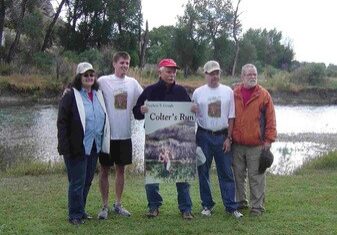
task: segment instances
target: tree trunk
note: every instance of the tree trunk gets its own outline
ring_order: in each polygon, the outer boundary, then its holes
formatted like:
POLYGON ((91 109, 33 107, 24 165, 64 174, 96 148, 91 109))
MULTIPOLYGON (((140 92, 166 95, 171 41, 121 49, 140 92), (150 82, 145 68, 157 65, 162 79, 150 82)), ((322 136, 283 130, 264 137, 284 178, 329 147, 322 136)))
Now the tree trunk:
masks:
POLYGON ((0 46, 2 46, 3 34, 4 27, 5 15, 5 3, 4 1, 6 0, 0 0, 0 46))
POLYGON ((240 49, 239 42, 236 42, 236 49, 234 61, 232 69, 232 77, 236 76, 235 75, 235 74, 237 63, 239 52, 240 49))
POLYGON ((42 53, 47 48, 49 41, 50 43, 52 32, 53 32, 53 28, 56 23, 59 16, 61 12, 63 6, 66 1, 67 0, 62 0, 58 7, 57 11, 54 16, 53 20, 49 26, 46 32, 46 33, 43 44, 41 48, 42 53))
POLYGON ((17 23, 16 34, 15 38, 13 42, 10 47, 9 51, 6 58, 6 62, 9 63, 12 61, 15 55, 17 46, 19 43, 20 38, 22 31, 22 24, 26 9, 26 7, 28 0, 23 0, 21 4, 21 11, 20 16, 17 23))
POLYGON ((148 22, 147 20, 146 23, 146 28, 144 34, 143 34, 140 36, 140 40, 139 45, 140 43, 139 50, 139 67, 142 68, 144 67, 145 63, 145 58, 146 50, 148 43, 149 39, 148 22))
POLYGON ((240 14, 238 13, 239 7, 239 3, 240 5, 241 0, 238 0, 234 14, 233 23, 233 36, 235 43, 236 50, 235 55, 234 61, 233 62, 232 73, 232 77, 236 76, 235 75, 236 68, 237 64, 238 57, 240 48, 238 36, 240 32, 240 27, 239 16, 240 14))

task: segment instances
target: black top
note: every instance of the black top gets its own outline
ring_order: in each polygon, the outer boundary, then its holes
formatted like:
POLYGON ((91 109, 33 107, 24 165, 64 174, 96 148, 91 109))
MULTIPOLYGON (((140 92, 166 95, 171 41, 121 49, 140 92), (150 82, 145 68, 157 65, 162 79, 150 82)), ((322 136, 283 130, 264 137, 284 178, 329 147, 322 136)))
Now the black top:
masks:
POLYGON ((134 108, 133 107, 133 112, 135 119, 139 120, 144 119, 144 115, 140 112, 140 107, 143 106, 145 101, 175 101, 190 102, 191 100, 185 88, 179 85, 175 84, 175 83, 168 87, 166 85, 164 81, 160 80, 157 83, 150 85, 144 89, 144 90, 141 95, 140 95, 134 108))

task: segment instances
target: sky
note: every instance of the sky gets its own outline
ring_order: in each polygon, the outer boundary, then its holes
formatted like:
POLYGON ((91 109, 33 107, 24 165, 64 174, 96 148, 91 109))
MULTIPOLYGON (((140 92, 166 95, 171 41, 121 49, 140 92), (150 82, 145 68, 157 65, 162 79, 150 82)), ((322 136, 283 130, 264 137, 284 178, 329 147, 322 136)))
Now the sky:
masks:
MULTIPOLYGON (((295 59, 301 62, 322 62, 327 65, 331 63, 337 65, 337 0, 241 0, 239 11, 241 13, 240 17, 244 32, 250 28, 259 29, 259 28, 268 30, 275 29, 282 32, 284 41, 290 42, 295 53, 295 59)), ((144 20, 148 20, 149 28, 158 27, 162 25, 175 25, 177 19, 177 15, 183 15, 184 11, 183 4, 186 4, 188 0, 142 0, 142 8, 144 20)), ((236 0, 231 1, 236 5, 236 0)))

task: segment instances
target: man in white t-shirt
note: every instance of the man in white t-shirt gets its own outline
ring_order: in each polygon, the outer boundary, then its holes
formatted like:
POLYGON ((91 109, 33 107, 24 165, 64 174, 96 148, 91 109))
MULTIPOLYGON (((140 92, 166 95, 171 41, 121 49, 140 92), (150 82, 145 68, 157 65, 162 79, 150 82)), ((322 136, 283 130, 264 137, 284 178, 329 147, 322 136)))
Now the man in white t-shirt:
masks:
POLYGON ((131 121, 132 109, 136 103, 139 96, 143 90, 139 83, 133 78, 126 75, 128 71, 130 62, 130 57, 128 53, 122 51, 114 53, 113 60, 114 74, 100 77, 98 80, 99 88, 102 90, 105 102, 111 130, 110 153, 108 156, 100 156, 99 161, 101 165, 100 169, 99 180, 100 191, 102 197, 103 207, 98 216, 99 219, 107 219, 109 210, 108 204, 109 194, 109 169, 115 164, 116 175, 115 186, 115 202, 111 208, 114 212, 123 216, 128 216, 132 215, 121 205, 121 200, 124 187, 124 174, 125 166, 132 163, 131 121))
POLYGON ((194 108, 196 112, 196 116, 198 128, 196 135, 196 141, 198 146, 200 146, 206 158, 206 162, 202 165, 198 166, 199 186, 203 210, 201 214, 205 216, 211 216, 213 208, 215 204, 212 197, 210 183, 209 173, 213 158, 214 158, 216 166, 222 200, 227 212, 231 214, 236 218, 242 217, 242 214, 237 210, 238 206, 235 200, 235 184, 233 176, 232 167, 231 137, 235 113, 234 96, 231 88, 219 83, 221 70, 218 62, 211 60, 204 65, 204 71, 207 84, 200 87, 195 90, 192 96, 192 101, 195 103, 194 108))

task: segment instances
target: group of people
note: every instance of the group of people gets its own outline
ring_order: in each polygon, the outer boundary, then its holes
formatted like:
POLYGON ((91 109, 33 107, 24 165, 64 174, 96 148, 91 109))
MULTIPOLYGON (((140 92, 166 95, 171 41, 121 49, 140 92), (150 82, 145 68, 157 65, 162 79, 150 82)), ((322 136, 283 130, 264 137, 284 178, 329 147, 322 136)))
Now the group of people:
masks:
MULTIPOLYGON (((93 66, 86 62, 79 63, 70 89, 65 92, 60 101, 57 123, 58 131, 58 152, 63 156, 67 171, 69 184, 68 191, 68 218, 70 223, 76 225, 84 223, 86 219, 92 218, 85 210, 86 201, 98 160, 100 162, 99 185, 102 198, 102 208, 98 215, 98 219, 107 219, 110 211, 123 216, 131 216, 131 213, 122 206, 122 195, 124 187, 125 166, 132 163, 131 120, 132 115, 141 121, 148 110, 145 101, 193 102, 192 110, 196 115, 197 124, 196 141, 207 161, 198 166, 199 186, 203 216, 211 216, 215 203, 212 197, 210 182, 210 169, 214 158, 220 187, 221 197, 226 211, 236 218, 243 216, 240 210, 249 207, 246 191, 247 172, 250 192, 250 214, 258 216, 264 212, 265 186, 265 174, 258 171, 260 154, 263 149, 269 149, 276 136, 275 112, 270 94, 257 83, 257 71, 255 65, 249 64, 243 66, 241 75, 242 83, 233 90, 229 87, 220 83, 221 70, 218 61, 208 61, 204 66, 206 84, 196 89, 191 99, 186 90, 175 82, 178 66, 173 59, 164 59, 159 62, 158 67, 159 81, 143 89, 135 79, 127 76, 131 58, 127 52, 120 51, 115 53, 113 57, 114 74, 97 78, 93 66), (109 171, 115 164, 115 201, 109 209, 109 171)), ((183 219, 193 219, 189 182, 177 182, 178 206, 183 219)), ((145 184, 148 207, 147 217, 155 217, 159 215, 159 209, 163 202, 159 189, 159 184, 145 184)))

